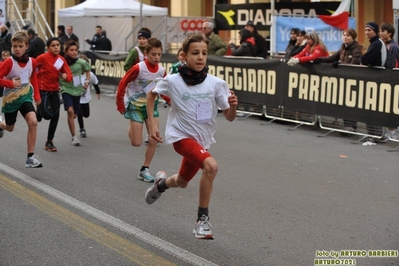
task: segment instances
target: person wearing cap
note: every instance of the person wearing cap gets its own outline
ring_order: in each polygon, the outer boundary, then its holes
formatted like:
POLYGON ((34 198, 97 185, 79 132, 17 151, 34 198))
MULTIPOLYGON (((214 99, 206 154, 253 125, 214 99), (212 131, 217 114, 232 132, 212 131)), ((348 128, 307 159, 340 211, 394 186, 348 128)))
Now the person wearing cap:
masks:
POLYGON ((259 57, 266 58, 268 54, 268 45, 266 40, 263 36, 259 34, 253 21, 248 21, 245 26, 245 29, 249 30, 252 34, 255 39, 256 46, 257 50, 257 57, 259 57))
POLYGON ((370 45, 367 50, 363 55, 360 60, 362 65, 373 66, 384 66, 386 60, 387 54, 387 50, 383 41, 379 37, 379 27, 377 23, 373 22, 368 22, 365 27, 365 36, 369 39, 370 45))
POLYGON ((95 29, 96 32, 95 33, 92 39, 93 40, 91 40, 87 38, 85 38, 85 41, 89 44, 91 45, 90 50, 94 51, 95 49, 96 51, 96 43, 97 39, 101 38, 102 34, 102 26, 98 25, 97 25, 95 29))
POLYGON ((134 47, 129 53, 125 61, 124 68, 126 72, 131 69, 134 65, 142 61, 146 58, 144 52, 144 50, 148 40, 149 39, 151 38, 151 32, 148 28, 142 27, 137 34, 138 46, 134 47))
POLYGON ((209 39, 208 54, 209 55, 223 56, 227 51, 227 46, 222 40, 220 36, 213 32, 214 26, 211 22, 208 21, 203 23, 202 27, 202 31, 205 36, 209 39))
MULTIPOLYGON (((364 53, 360 59, 362 65, 371 66, 376 66, 383 67, 385 64, 387 56, 387 50, 385 45, 383 41, 379 37, 379 27, 377 23, 373 22, 368 22, 365 27, 365 36, 369 39, 370 45, 367 50, 365 54, 364 53)), ((383 127, 367 124, 367 132, 369 135, 382 136, 381 138, 371 138, 368 136, 364 137, 361 141, 368 141, 378 143, 386 143, 386 139, 383 135, 383 127)))
POLYGON ((291 57, 290 53, 294 46, 296 45, 297 41, 298 34, 300 33, 300 29, 298 28, 292 28, 290 32, 290 38, 288 42, 287 46, 285 50, 285 59, 290 59, 291 57))

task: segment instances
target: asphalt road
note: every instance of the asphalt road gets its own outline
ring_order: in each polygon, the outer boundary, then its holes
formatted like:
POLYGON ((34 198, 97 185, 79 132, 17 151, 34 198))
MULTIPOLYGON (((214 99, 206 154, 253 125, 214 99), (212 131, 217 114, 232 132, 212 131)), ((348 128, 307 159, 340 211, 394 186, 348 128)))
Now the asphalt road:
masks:
MULTIPOLYGON (((292 124, 274 123, 268 124, 256 117, 237 119, 231 123, 219 115, 216 142, 209 150, 219 163, 219 172, 214 184, 209 216, 216 240, 208 241, 196 240, 192 233, 198 202, 199 173, 186 189, 170 189, 153 205, 145 204, 144 193, 150 185, 137 179, 138 170, 142 163, 145 146, 137 148, 131 146, 127 134, 128 122, 116 111, 115 98, 103 95, 99 102, 94 97, 91 106, 91 117, 86 120, 87 137, 79 148, 72 146, 66 119, 66 112, 62 112, 54 142, 59 151, 53 154, 44 150, 48 121, 42 121, 39 125, 36 151, 45 166, 40 169, 24 169, 26 151, 26 126, 20 115, 14 132, 5 134, 0 143, 0 265, 227 265, 231 266, 252 265, 315 265, 315 260, 332 259, 330 251, 337 251, 341 259, 355 259, 356 266, 399 265, 398 251, 399 247, 399 196, 398 167, 399 152, 386 152, 397 143, 366 146, 351 143, 357 137, 343 137, 334 133, 322 138, 318 136, 327 132, 304 126, 291 132, 292 124), (395 257, 370 257, 369 250, 393 250, 395 257), (342 257, 340 251, 366 251, 367 255, 342 257)), ((174 152, 172 146, 159 144, 151 169, 152 174, 162 169, 171 175, 179 169, 181 157, 174 152)), ((165 124, 168 109, 160 107, 162 131, 165 124)))

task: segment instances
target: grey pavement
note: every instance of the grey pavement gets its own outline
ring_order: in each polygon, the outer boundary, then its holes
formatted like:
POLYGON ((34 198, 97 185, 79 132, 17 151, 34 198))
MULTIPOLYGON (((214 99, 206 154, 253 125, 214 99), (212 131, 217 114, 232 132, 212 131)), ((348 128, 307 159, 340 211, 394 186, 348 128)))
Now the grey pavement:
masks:
MULTIPOLYGON (((357 137, 343 137, 334 133, 322 138, 318 137, 326 131, 305 126, 292 131, 293 124, 273 123, 266 125, 257 117, 238 119, 231 123, 218 116, 218 130, 215 136, 216 142, 209 150, 219 163, 219 171, 214 186, 210 209, 210 217, 215 237, 213 241, 198 241, 190 234, 197 214, 199 173, 185 189, 168 189, 154 205, 145 204, 144 192, 150 185, 137 179, 138 170, 142 163, 145 145, 138 148, 130 145, 127 135, 128 122, 116 111, 115 101, 105 90, 100 101, 93 99, 91 106, 91 116, 86 121, 87 139, 81 139, 82 147, 71 146, 64 110, 61 116, 54 143, 60 151, 50 154, 43 149, 48 121, 39 123, 37 153, 45 166, 41 169, 24 169, 26 128, 20 115, 14 133, 6 132, 0 143, 0 162, 23 173, 52 188, 158 238, 218 265, 314 265, 314 259, 333 259, 315 256, 317 251, 368 250, 399 250, 399 197, 398 166, 399 152, 386 152, 397 146, 393 143, 364 146, 350 143, 357 137)), ((63 226, 17 198, 0 187, 0 201, 8 203, 1 206, 0 233, 7 238, 0 238, 0 251, 12 251, 11 255, 0 257, 0 265, 12 265, 11 259, 25 253, 17 265, 32 265, 29 254, 40 252, 37 246, 22 243, 39 243, 37 239, 52 243, 63 241, 64 248, 57 249, 55 245, 43 245, 45 249, 55 252, 56 256, 39 265, 74 265, 81 260, 81 265, 89 265, 84 259, 90 255, 87 247, 94 244, 85 240, 80 233, 69 228, 62 232, 63 226), (39 225, 30 226, 29 217, 39 225), (68 255, 77 259, 69 261, 68 255)), ((166 254, 148 243, 143 243, 132 236, 56 200, 34 189, 38 193, 120 236, 133 242, 178 265, 188 264, 176 256, 166 254)), ((172 175, 178 170, 181 159, 170 145, 159 144, 150 170, 154 174, 161 169, 172 175)), ((383 265, 399 265, 399 258, 376 258, 368 257, 348 257, 356 260, 356 265, 366 266, 383 265)), ((134 265, 121 255, 112 253, 110 257, 102 259, 91 265, 134 265)), ((104 246, 98 244, 95 249, 105 257, 111 252, 104 246)), ((160 106, 162 131, 165 125, 167 110, 160 106)), ((0 170, 1 174, 12 180, 18 180, 0 170)))

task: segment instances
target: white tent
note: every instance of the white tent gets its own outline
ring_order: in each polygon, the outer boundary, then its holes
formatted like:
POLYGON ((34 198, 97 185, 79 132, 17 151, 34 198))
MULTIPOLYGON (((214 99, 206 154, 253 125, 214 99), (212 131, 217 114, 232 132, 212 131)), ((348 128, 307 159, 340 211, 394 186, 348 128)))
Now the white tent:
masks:
POLYGON ((58 10, 59 25, 72 25, 75 33, 79 38, 80 46, 80 50, 89 50, 90 46, 84 40, 85 38, 92 39, 97 25, 101 25, 103 29, 107 31, 107 36, 112 42, 113 51, 119 52, 126 51, 133 46, 137 39, 137 32, 140 27, 147 27, 153 32, 152 36, 160 39, 164 45, 164 50, 166 45, 166 30, 167 24, 166 22, 168 10, 169 9, 142 4, 134 0, 88 0, 78 5, 63 9, 58 10))

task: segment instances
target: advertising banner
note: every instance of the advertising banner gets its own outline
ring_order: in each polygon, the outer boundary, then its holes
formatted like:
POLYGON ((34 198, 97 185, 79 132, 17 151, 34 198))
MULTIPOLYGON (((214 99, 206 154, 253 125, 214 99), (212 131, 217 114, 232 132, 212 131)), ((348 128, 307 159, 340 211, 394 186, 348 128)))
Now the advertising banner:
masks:
MULTIPOLYGON (((290 32, 292 28, 298 28, 307 32, 315 31, 322 40, 327 47, 329 52, 340 50, 339 49, 342 43, 342 30, 331 26, 325 23, 321 19, 314 17, 288 17, 276 16, 276 22, 275 33, 276 47, 275 51, 279 53, 284 52, 290 38, 290 32)), ((348 27, 351 28, 355 28, 356 24, 354 18, 349 18, 348 27)))
MULTIPOLYGON (((230 89, 234 90, 240 102, 250 103, 272 107, 282 107, 288 111, 297 111, 315 114, 348 119, 380 126, 388 126, 395 127, 399 126, 399 86, 397 80, 398 70, 370 68, 364 66, 342 65, 335 69, 331 64, 307 64, 291 67, 285 62, 273 59, 265 60, 257 60, 232 57, 224 57, 208 56, 209 73, 226 81, 230 89)), ((97 53, 85 52, 91 61, 92 70, 97 76, 101 84, 118 85, 125 72, 123 68, 125 56, 102 55, 97 53)), ((168 71, 176 60, 176 56, 172 54, 164 54, 161 59, 161 65, 168 71)))
POLYGON ((0 25, 5 24, 6 20, 5 17, 6 19, 6 11, 5 0, 0 0, 0 25))
MULTIPOLYGON (((269 30, 271 23, 271 3, 260 3, 258 4, 240 4, 236 5, 224 4, 219 4, 215 5, 215 22, 217 30, 241 30, 249 20, 252 20, 256 26, 257 30, 269 30)), ((275 4, 275 15, 298 16, 302 17, 306 16, 329 15, 336 10, 340 3, 340 2, 280 2, 275 4)))

